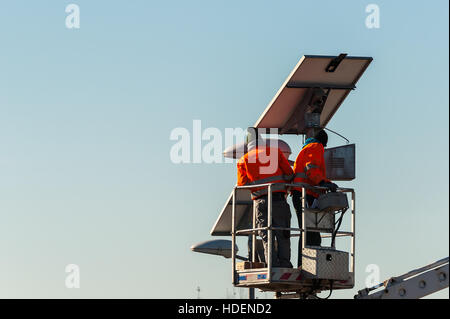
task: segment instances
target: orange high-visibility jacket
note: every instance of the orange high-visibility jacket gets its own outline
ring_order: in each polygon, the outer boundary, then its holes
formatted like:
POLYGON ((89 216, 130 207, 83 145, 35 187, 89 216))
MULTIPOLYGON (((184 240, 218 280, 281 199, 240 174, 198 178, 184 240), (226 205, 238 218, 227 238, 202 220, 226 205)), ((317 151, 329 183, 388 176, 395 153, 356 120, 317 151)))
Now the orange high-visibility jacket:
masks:
MULTIPOLYGON (((312 186, 317 186, 321 181, 330 182, 326 177, 326 168, 324 158, 324 148, 322 144, 314 141, 309 143, 307 139, 307 144, 303 147, 296 159, 294 166, 294 183, 304 183, 308 184, 312 186)), ((312 190, 307 189, 307 193, 317 198, 320 194, 320 192, 316 192, 312 190)), ((294 187, 295 190, 302 191, 302 189, 294 187)))
MULTIPOLYGON (((293 176, 293 171, 288 161, 279 148, 271 148, 267 146, 259 146, 245 154, 237 163, 237 172, 238 177, 237 184, 239 186, 256 184, 279 183, 284 183, 291 180, 293 176)), ((251 191, 252 199, 257 199, 257 198, 268 194, 268 187, 255 187, 250 189, 251 191)), ((273 192, 282 192, 286 193, 286 187, 281 185, 274 185, 272 188, 273 192)))

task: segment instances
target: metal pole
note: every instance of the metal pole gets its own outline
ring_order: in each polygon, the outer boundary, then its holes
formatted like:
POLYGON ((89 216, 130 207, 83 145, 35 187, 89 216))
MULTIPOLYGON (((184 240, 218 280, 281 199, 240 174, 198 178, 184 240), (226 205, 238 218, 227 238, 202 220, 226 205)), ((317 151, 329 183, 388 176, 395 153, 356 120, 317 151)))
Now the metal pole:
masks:
POLYGON ((232 237, 232 282, 234 286, 236 283, 236 276, 235 272, 236 266, 236 248, 235 250, 236 244, 236 227, 235 222, 236 222, 235 218, 236 196, 236 188, 233 189, 232 202, 232 229, 231 233, 232 237))
POLYGON ((354 190, 352 190, 352 194, 351 207, 352 211, 351 230, 352 234, 351 251, 351 271, 353 274, 353 283, 354 285, 355 277, 355 229, 355 194, 354 190))
POLYGON ((302 222, 301 233, 301 240, 302 240, 301 244, 302 248, 300 252, 298 252, 302 254, 304 247, 305 249, 306 241, 306 237, 305 218, 306 198, 306 190, 303 186, 302 189, 302 205, 301 218, 302 222))
POLYGON ((254 200, 253 202, 253 211, 252 226, 253 230, 252 237, 252 253, 251 260, 252 262, 256 262, 256 230, 255 232, 256 226, 256 205, 254 200))
MULTIPOLYGON (((254 249, 255 251, 254 241, 255 239, 253 235, 248 235, 248 259, 250 262, 254 262, 255 260, 254 249)), ((255 289, 253 288, 249 288, 248 293, 248 298, 251 299, 255 299, 255 289)))
POLYGON ((249 299, 255 299, 255 288, 249 288, 249 299))
POLYGON ((268 237, 268 249, 267 258, 268 272, 267 277, 269 282, 271 282, 272 264, 272 211, 272 185, 271 183, 268 187, 268 205, 267 203, 268 211, 267 215, 268 227, 267 233, 268 237))

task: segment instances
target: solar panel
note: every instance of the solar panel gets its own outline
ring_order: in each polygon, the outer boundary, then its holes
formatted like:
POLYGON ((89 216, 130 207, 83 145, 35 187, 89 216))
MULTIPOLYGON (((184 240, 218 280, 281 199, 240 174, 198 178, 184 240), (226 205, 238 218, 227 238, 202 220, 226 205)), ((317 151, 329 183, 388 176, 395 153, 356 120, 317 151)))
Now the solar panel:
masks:
POLYGON ((313 104, 318 105, 317 99, 322 99, 320 110, 320 126, 325 127, 350 92, 354 89, 357 82, 372 61, 372 57, 350 57, 345 54, 338 56, 319 56, 309 55, 303 56, 270 103, 257 121, 255 127, 264 129, 277 128, 279 134, 307 134, 305 114, 315 112, 313 104))
MULTIPOLYGON (((247 229, 251 228, 252 222, 253 202, 251 199, 251 195, 249 189, 236 189, 236 229, 247 229)), ((231 192, 218 218, 211 231, 211 236, 231 236, 232 220, 232 197, 233 193, 231 192)))

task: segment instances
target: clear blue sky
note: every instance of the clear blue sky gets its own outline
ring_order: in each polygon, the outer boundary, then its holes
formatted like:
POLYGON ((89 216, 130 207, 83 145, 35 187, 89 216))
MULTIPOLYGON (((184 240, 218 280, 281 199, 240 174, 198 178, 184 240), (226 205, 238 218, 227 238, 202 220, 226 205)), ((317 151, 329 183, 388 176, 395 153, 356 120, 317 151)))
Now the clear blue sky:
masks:
MULTIPOLYGON (((379 264, 382 280, 449 255, 449 196, 448 1, 210 1, 36 1, 0 1, 0 253, 0 297, 78 297, 195 298, 197 285, 201 287, 201 297, 222 298, 232 291, 229 260, 190 252, 190 245, 210 238, 209 232, 235 181, 236 170, 234 164, 172 164, 168 153, 174 142, 169 140, 170 132, 177 127, 191 128, 193 119, 201 119, 204 127, 247 127, 254 123, 303 54, 337 55, 342 52, 375 58, 373 63, 329 125, 357 144, 357 180, 347 184, 357 190, 357 282, 354 291, 336 293, 334 297, 352 297, 356 290, 364 288, 367 264, 379 264), (81 29, 71 31, 65 27, 65 6, 70 3, 79 4, 81 11, 81 29), (81 289, 67 289, 64 284, 66 264, 78 264, 81 271, 81 289), (366 6, 371 3, 379 4, 381 28, 366 29, 366 6)), ((299 149, 298 138, 286 137, 296 155, 299 149)), ((330 147, 341 144, 342 140, 332 137, 330 147)), ((436 296, 448 298, 448 289, 436 296)))

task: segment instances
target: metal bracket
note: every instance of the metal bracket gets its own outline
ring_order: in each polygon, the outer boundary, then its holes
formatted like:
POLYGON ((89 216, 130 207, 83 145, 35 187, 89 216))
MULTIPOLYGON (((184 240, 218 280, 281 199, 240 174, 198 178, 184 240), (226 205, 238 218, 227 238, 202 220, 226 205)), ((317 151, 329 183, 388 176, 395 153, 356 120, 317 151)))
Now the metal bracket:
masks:
POLYGON ((339 65, 342 61, 348 55, 345 53, 341 53, 339 56, 332 60, 326 68, 325 71, 328 72, 335 72, 335 71, 339 65))

